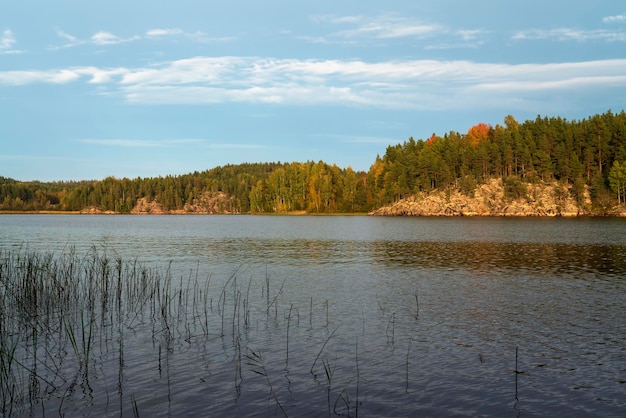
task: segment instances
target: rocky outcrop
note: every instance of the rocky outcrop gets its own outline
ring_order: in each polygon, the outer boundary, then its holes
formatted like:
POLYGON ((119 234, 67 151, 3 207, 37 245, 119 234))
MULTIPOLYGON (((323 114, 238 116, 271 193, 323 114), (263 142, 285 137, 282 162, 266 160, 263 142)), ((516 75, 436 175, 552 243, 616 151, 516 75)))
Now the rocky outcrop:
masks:
POLYGON ((222 192, 218 192, 216 193, 204 193, 200 198, 192 200, 193 202, 185 204, 183 209, 173 213, 214 214, 235 214, 239 213, 236 208, 237 206, 234 201, 234 197, 228 195, 222 192))
POLYGON ((155 200, 149 201, 145 198, 140 198, 131 211, 132 214, 228 214, 239 213, 233 209, 237 206, 233 203, 233 198, 222 192, 215 193, 206 193, 191 202, 187 202, 182 209, 176 210, 165 210, 162 204, 155 200))
POLYGON ((130 214, 165 214, 166 212, 161 204, 155 201, 149 201, 145 198, 140 198, 132 209, 130 214))
POLYGON ((589 210, 591 203, 588 190, 585 190, 583 203, 579 204, 572 196, 569 186, 565 186, 556 182, 531 184, 524 183, 524 195, 516 198, 506 197, 502 179, 494 179, 477 187, 472 196, 468 196, 455 190, 449 191, 435 191, 428 193, 422 193, 399 201, 391 205, 380 208, 370 213, 371 215, 392 216, 567 216, 569 217, 590 215, 589 210))
POLYGON ((82 214, 93 214, 98 215, 105 214, 110 215, 116 213, 113 211, 104 211, 97 207, 90 206, 81 210, 79 213, 82 214))

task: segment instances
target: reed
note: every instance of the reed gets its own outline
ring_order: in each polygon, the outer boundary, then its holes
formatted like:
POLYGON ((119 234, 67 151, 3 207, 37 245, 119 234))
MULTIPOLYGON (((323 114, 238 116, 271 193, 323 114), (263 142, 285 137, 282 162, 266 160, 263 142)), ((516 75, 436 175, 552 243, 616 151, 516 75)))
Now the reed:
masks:
POLYGON ((235 387, 238 398, 241 393, 241 385, 243 381, 242 368, 241 344, 239 336, 236 339, 235 349, 236 347, 235 366, 235 387))
POLYGON ((325 358, 323 360, 323 365, 326 379, 327 393, 327 400, 328 408, 327 406, 328 417, 332 416, 331 415, 331 396, 332 382, 336 366, 330 364, 330 361, 325 358))
POLYGON ((355 352, 356 374, 356 396, 355 413, 355 417, 358 417, 359 403, 359 395, 360 373, 359 366, 358 345, 358 335, 356 338, 355 348, 355 352))
POLYGON ((409 338, 405 365, 405 392, 408 393, 409 391, 409 359, 412 342, 412 338, 409 338))
POLYGON ((517 345, 515 348, 515 367, 514 371, 515 379, 515 398, 514 409, 520 411, 521 411, 518 407, 519 400, 518 391, 518 377, 520 374, 524 374, 524 372, 519 369, 518 361, 519 357, 518 352, 519 352, 518 347, 517 345))
POLYGON ((0 329, 0 388, 1 410, 3 416, 11 416, 13 406, 16 401, 17 393, 17 385, 16 378, 14 374, 15 360, 15 355, 18 344, 17 340, 11 337, 0 329))
MULTIPOLYGON (((83 376, 83 385, 88 386, 88 377, 93 351, 96 346, 105 351, 110 335, 104 330, 113 330, 112 326, 131 327, 132 322, 139 316, 147 301, 157 293, 167 295, 166 289, 153 289, 159 282, 144 269, 138 269, 136 263, 130 266, 119 258, 112 261, 92 249, 82 260, 72 249, 55 258, 50 254, 34 253, 21 249, 16 252, 2 251, 0 257, 0 388, 2 395, 2 415, 11 416, 15 407, 23 407, 23 394, 27 393, 31 406, 38 402, 43 406, 42 398, 46 393, 57 391, 60 385, 68 385, 65 394, 71 393, 75 381, 64 374, 69 370, 66 355, 68 345, 75 358, 75 370, 83 376), (124 310, 127 306, 136 310, 126 321, 124 310), (20 335, 28 335, 25 339, 14 338, 20 335)), ((163 306, 159 306, 166 322, 169 311, 163 306)), ((61 397, 60 410, 64 405, 61 397)))
MULTIPOLYGON (((137 400, 143 398, 142 394, 122 395, 132 378, 128 370, 133 368, 135 336, 139 335, 152 345, 152 361, 149 368, 166 386, 170 403, 178 371, 175 366, 183 351, 202 352, 211 344, 219 344, 228 365, 227 376, 230 381, 234 362, 234 395, 238 400, 248 384, 245 368, 262 377, 275 406, 286 416, 287 408, 281 397, 267 359, 250 346, 265 340, 264 329, 270 331, 271 344, 275 344, 274 353, 280 358, 283 348, 286 373, 297 376, 299 386, 305 380, 325 388, 326 409, 320 392, 320 408, 331 414, 359 416, 361 402, 362 364, 368 364, 361 357, 368 344, 366 313, 363 307, 353 330, 345 325, 346 334, 337 339, 340 327, 331 328, 330 302, 327 298, 315 313, 313 297, 303 297, 301 307, 297 302, 285 301, 287 281, 271 283, 266 264, 265 278, 241 280, 239 266, 229 275, 211 286, 212 276, 201 277, 199 266, 175 277, 171 261, 162 268, 148 268, 136 259, 128 261, 95 247, 82 256, 72 249, 57 256, 24 250, 12 251, 0 250, 0 388, 1 416, 38 415, 46 402, 64 416, 83 412, 71 401, 84 396, 106 396, 108 406, 109 389, 116 387, 119 412, 139 416, 137 400), (362 335, 362 341, 356 338, 354 356, 348 355, 348 363, 356 364, 356 374, 346 376, 340 355, 330 359, 331 346, 344 344, 349 332, 362 335), (309 307, 308 331, 299 330, 301 309, 306 309, 306 303, 309 307), (91 393, 102 389, 102 385, 110 385, 104 395, 91 393), (303 344, 302 337, 319 343, 303 344), (318 323, 312 319, 315 314, 323 315, 318 323)), ((383 318, 375 326, 377 338, 384 339, 379 331, 386 325, 387 343, 395 344, 396 338, 396 312, 388 316, 377 299, 383 318)), ((410 315, 419 315, 419 301, 415 291, 415 311, 411 298, 406 305, 410 315)), ((409 338, 406 360, 405 382, 407 392, 409 383, 409 358, 412 342, 409 338)), ((289 387, 290 402, 298 398, 289 387)))
POLYGON ((276 404, 285 417, 288 416, 283 406, 279 400, 273 386, 268 374, 262 357, 260 352, 256 352, 250 348, 248 348, 248 353, 245 355, 248 360, 246 364, 250 366, 250 370, 255 373, 264 377, 270 390, 270 393, 276 404))
POLYGON ((394 312, 391 316, 387 326, 386 333, 387 338, 388 342, 391 342, 392 346, 395 342, 395 323, 396 315, 394 312))
POLYGON ((65 327, 68 337, 81 369, 84 369, 85 374, 88 374, 89 357, 91 352, 93 340, 93 320, 91 319, 88 324, 85 323, 84 312, 80 311, 80 334, 81 338, 78 342, 73 324, 67 321, 65 323, 65 327))
POLYGON ((289 313, 287 319, 286 341, 286 352, 285 367, 288 367, 289 357, 289 333, 291 320, 291 316, 293 308, 293 304, 290 305, 289 313))
POLYGON ((316 376, 315 372, 314 374, 314 369, 316 364, 325 348, 328 343, 334 335, 338 329, 339 328, 335 328, 330 334, 324 342, 317 355, 311 367, 310 372, 315 378, 316 376))
POLYGON ((133 415, 135 418, 139 418, 139 410, 135 396, 132 393, 131 398, 131 399, 133 415))
POLYGON ((351 404, 350 399, 348 387, 352 382, 352 378, 343 385, 342 389, 339 394, 335 400, 333 407, 333 413, 338 416, 344 416, 342 415, 350 416, 350 408, 351 404), (338 410, 338 406, 342 401, 346 409, 345 413, 342 411, 338 410))
POLYGON ((329 304, 328 300, 326 300, 324 305, 326 313, 326 328, 330 327, 329 326, 329 304))

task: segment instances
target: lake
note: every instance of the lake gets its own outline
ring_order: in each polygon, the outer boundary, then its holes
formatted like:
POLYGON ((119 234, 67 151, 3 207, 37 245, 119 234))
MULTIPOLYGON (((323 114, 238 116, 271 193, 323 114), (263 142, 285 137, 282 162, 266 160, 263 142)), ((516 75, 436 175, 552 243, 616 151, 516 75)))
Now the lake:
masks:
MULTIPOLYGON (((182 216, 2 215, 0 221, 0 279, 19 274, 28 254, 48 254, 55 260, 75 260, 76 274, 86 281, 92 267, 118 290, 115 309, 103 297, 93 304, 77 299, 69 320, 26 326, 17 324, 6 338, 17 345, 13 386, 5 385, 16 401, 7 415, 188 416, 546 416, 623 416, 626 412, 626 218, 396 218, 353 216, 182 216), (138 288, 156 283, 151 295, 139 294, 138 288), (84 350, 72 349, 75 338, 84 350), (89 326, 82 315, 90 311, 89 326)), ((57 264, 48 261, 34 273, 46 278, 57 264)), ((83 287, 79 294, 93 294, 83 287)))

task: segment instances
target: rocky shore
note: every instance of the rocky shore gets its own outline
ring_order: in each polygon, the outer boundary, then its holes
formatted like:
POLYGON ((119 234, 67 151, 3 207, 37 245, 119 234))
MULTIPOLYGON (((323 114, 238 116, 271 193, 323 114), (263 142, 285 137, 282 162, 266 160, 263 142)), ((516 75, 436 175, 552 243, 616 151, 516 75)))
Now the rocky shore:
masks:
POLYGON ((230 214, 239 213, 233 210, 235 206, 233 202, 233 198, 221 192, 211 194, 207 193, 203 194, 200 198, 194 199, 192 203, 186 203, 182 210, 167 210, 159 203, 155 201, 149 201, 145 198, 139 199, 131 211, 132 214, 230 214))
POLYGON ((428 193, 422 193, 399 201, 391 205, 380 208, 370 213, 370 215, 389 216, 557 216, 571 217, 591 215, 591 201, 588 190, 585 190, 582 204, 574 199, 569 188, 555 182, 551 183, 525 184, 525 191, 524 196, 513 199, 506 197, 502 179, 493 179, 485 184, 478 186, 471 197, 456 190, 448 191, 435 191, 428 193))
MULTIPOLYGON (((522 183, 522 190, 513 198, 501 179, 493 179, 484 184, 478 185, 472 193, 462 193, 457 190, 436 190, 426 193, 420 193, 372 211, 368 215, 379 216, 499 216, 522 217, 548 217, 617 216, 626 217, 626 206, 617 206, 602 213, 592 210, 592 203, 587 186, 580 199, 576 199, 570 185, 565 185, 555 182, 522 183)), ((139 199, 131 211, 132 214, 237 214, 233 198, 222 192, 206 193, 186 204, 182 210, 168 210, 155 200, 139 199)), ((114 211, 103 211, 98 208, 90 207, 79 212, 85 214, 114 214, 114 211)))

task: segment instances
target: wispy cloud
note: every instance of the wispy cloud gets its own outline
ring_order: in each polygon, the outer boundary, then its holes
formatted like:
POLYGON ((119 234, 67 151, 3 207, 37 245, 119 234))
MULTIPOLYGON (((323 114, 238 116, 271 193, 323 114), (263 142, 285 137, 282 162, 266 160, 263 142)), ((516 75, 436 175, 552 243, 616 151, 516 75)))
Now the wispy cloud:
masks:
POLYGON ((232 41, 233 37, 212 37, 203 32, 187 32, 178 28, 153 28, 140 35, 133 35, 125 37, 120 36, 108 31, 100 31, 85 39, 81 39, 66 32, 60 29, 56 31, 57 36, 64 40, 65 44, 50 47, 51 50, 76 47, 82 45, 90 45, 105 46, 114 45, 145 40, 153 40, 163 39, 167 37, 183 37, 192 41, 203 43, 232 41))
POLYGON ((115 147, 134 148, 152 148, 175 147, 186 145, 196 145, 205 142, 204 140, 196 139, 174 139, 156 140, 134 139, 81 139, 81 143, 96 145, 115 147))
POLYGON ((0 72, 0 84, 12 86, 19 86, 37 83, 56 84, 62 84, 77 80, 82 76, 74 70, 66 69, 60 70, 36 71, 25 71, 21 70, 17 71, 8 71, 0 72))
POLYGON ((156 37, 171 36, 180 35, 184 33, 185 32, 181 29, 175 28, 168 28, 164 29, 153 29, 149 30, 144 34, 148 37, 156 37))
POLYGON ((122 38, 109 32, 101 31, 94 34, 91 38, 91 42, 96 45, 112 45, 129 42, 135 41, 141 39, 139 36, 133 36, 126 38, 122 38))
POLYGON ((65 47, 69 47, 79 45, 87 42, 83 41, 82 41, 75 37, 61 30, 57 30, 57 36, 65 40, 66 42, 67 43, 63 46, 65 47))
POLYGON ((359 22, 356 28, 339 31, 334 35, 346 38, 360 38, 364 37, 368 38, 387 39, 413 37, 420 38, 430 36, 442 30, 440 26, 433 24, 427 24, 409 19, 388 16, 359 22))
POLYGON ((623 13, 623 14, 611 16, 604 17, 603 20, 604 23, 617 23, 626 22, 626 13, 623 13))
POLYGON ((49 48, 53 50, 60 49, 71 48, 83 45, 95 45, 99 46, 112 45, 139 40, 141 37, 135 36, 124 38, 120 37, 110 32, 104 31, 100 31, 95 33, 90 37, 86 39, 81 39, 62 30, 58 29, 56 33, 59 38, 63 39, 65 43, 61 45, 52 46, 49 48))
POLYGON ((5 29, 0 36, 0 54, 18 54, 24 52, 19 50, 14 49, 13 47, 16 43, 15 37, 13 33, 10 29, 5 29))
POLYGON ((481 40, 483 36, 487 34, 489 32, 482 30, 458 30, 456 33, 460 36, 463 41, 470 41, 481 40))
POLYGON ((548 29, 550 30, 538 29, 533 29, 516 32, 511 38, 515 40, 545 40, 568 41, 576 41, 580 42, 595 41, 626 42, 626 32, 622 31, 613 31, 601 29, 586 30, 571 28, 548 29))
POLYGON ((352 16, 319 15, 311 17, 312 22, 320 24, 330 24, 334 26, 340 26, 344 28, 332 31, 327 35, 322 37, 313 37, 308 39, 319 42, 329 41, 344 42, 351 42, 359 40, 368 39, 386 40, 404 38, 420 38, 429 37, 441 32, 443 28, 440 25, 424 23, 414 19, 388 15, 374 17, 352 16))
POLYGON ((330 26, 327 34, 312 36, 300 36, 299 39, 312 43, 323 43, 330 44, 335 43, 373 45, 371 44, 385 45, 392 41, 413 40, 423 41, 425 49, 443 49, 476 47, 484 44, 484 35, 488 32, 478 29, 456 29, 434 22, 427 22, 414 18, 388 14, 371 17, 358 15, 350 16, 321 15, 311 16, 310 20, 316 24, 330 26))
POLYGON ((47 84, 66 84, 88 76, 87 82, 91 84, 97 84, 110 83, 116 78, 129 72, 129 70, 124 68, 70 67, 65 69, 57 69, 37 71, 27 70, 5 71, 0 73, 0 85, 4 85, 17 86, 40 83, 47 84))
POLYGON ((0 49, 6 50, 12 48, 16 41, 12 31, 10 29, 6 29, 2 32, 2 36, 0 38, 0 49))
MULTIPOLYGON (((488 106, 490 97, 496 96, 513 100, 540 92, 568 92, 593 88, 600 89, 626 88, 626 59, 621 59, 549 64, 503 64, 466 61, 420 60, 367 62, 356 60, 306 60, 224 56, 220 57, 198 57, 167 62, 147 67, 126 68, 75 67, 42 71, 16 71, 0 72, 0 84, 15 86, 36 83, 60 84, 81 81, 99 85, 100 93, 120 97, 130 103, 154 105, 161 104, 195 104, 250 103, 274 105, 321 105, 408 109, 442 109, 467 105, 488 106)), ((134 146, 157 146, 150 142, 133 142, 134 146)))

